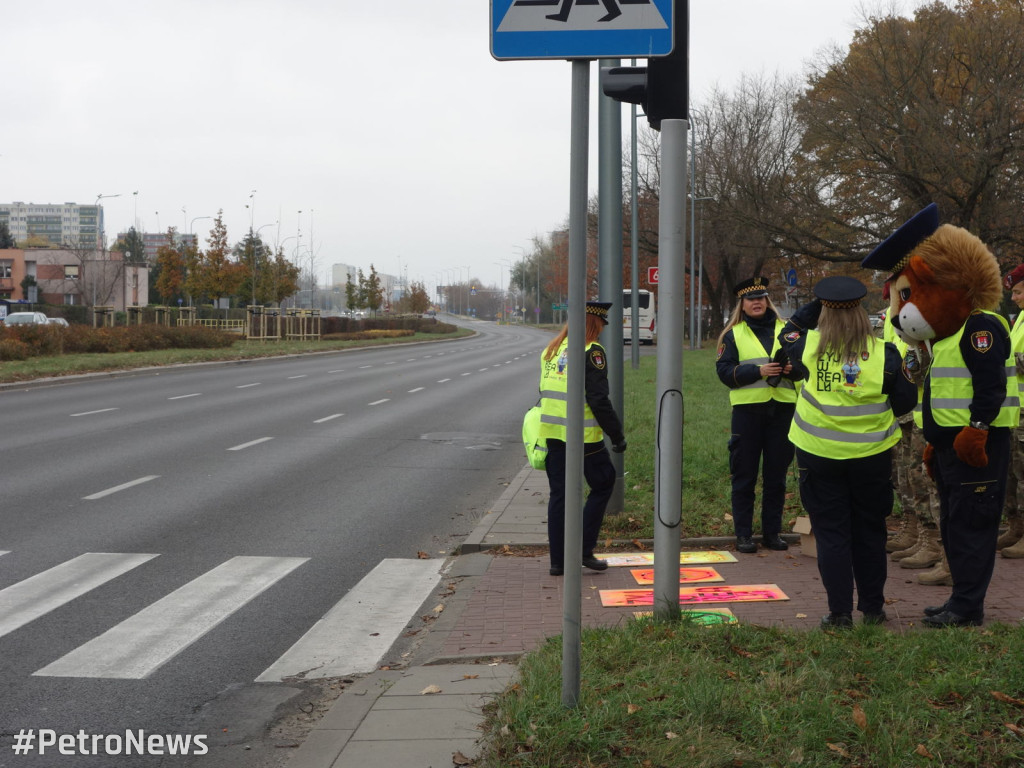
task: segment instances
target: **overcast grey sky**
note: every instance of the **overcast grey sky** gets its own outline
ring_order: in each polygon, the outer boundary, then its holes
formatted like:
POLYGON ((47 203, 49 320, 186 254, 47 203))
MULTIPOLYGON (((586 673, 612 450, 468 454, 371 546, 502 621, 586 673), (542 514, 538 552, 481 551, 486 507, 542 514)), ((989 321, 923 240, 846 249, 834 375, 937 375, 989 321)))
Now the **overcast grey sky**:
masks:
MULTIPOLYGON (((489 51, 488 0, 178 0, 172 4, 140 0, 51 0, 43 4, 5 2, 0 63, 5 74, 0 105, 0 202, 94 204, 98 195, 121 195, 104 199, 108 240, 136 220, 144 231, 191 228, 204 241, 214 217, 221 208, 231 241, 242 239, 251 224, 308 265, 311 241, 321 282, 336 261, 433 283, 451 278, 453 268, 496 285, 533 238, 562 226, 568 211, 570 65, 563 61, 495 61, 489 51)), ((691 95, 697 103, 716 83, 728 89, 743 74, 801 74, 804 62, 828 44, 848 45, 860 15, 857 0, 691 0, 691 95)), ((596 67, 591 68, 592 146, 596 146, 596 67)), ((623 106, 624 141, 628 142, 629 106, 623 106)), ((596 189, 596 168, 592 162, 590 187, 596 189)))

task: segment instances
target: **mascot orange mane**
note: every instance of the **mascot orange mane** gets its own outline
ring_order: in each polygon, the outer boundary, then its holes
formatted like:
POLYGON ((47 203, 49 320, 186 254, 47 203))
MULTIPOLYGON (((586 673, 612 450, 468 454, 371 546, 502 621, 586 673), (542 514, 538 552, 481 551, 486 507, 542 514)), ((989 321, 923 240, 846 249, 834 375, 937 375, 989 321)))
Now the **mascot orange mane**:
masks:
MULTIPOLYGON (((910 345, 926 348, 930 360, 931 343, 955 335, 974 311, 997 309, 1002 295, 1002 281, 998 262, 981 240, 966 230, 949 224, 939 225, 937 206, 933 203, 910 219, 873 251, 862 263, 863 267, 891 272, 888 283, 892 323, 900 337, 910 345)), ((988 462, 985 453, 985 432, 966 426, 956 442, 957 454, 971 466, 983 466, 988 462)), ((932 452, 926 449, 926 460, 932 452)))

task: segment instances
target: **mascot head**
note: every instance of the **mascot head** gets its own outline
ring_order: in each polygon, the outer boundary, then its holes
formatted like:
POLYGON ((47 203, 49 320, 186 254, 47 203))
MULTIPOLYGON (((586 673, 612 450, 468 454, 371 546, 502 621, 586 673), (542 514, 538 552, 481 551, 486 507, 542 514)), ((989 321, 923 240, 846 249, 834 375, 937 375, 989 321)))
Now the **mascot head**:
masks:
POLYGON ((998 262, 981 240, 962 228, 949 225, 939 225, 937 206, 933 203, 911 218, 864 259, 861 267, 891 272, 888 282, 892 323, 898 334, 909 343, 944 339, 956 333, 972 311, 980 309, 995 310, 1003 293, 998 262))

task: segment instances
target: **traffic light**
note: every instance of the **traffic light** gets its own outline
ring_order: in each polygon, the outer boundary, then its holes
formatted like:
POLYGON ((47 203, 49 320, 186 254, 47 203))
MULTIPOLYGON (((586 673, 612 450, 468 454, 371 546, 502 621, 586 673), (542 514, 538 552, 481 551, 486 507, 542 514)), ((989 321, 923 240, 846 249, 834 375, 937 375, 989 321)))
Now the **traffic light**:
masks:
POLYGON ((688 0, 675 0, 674 15, 674 44, 672 52, 668 56, 648 58, 647 67, 620 67, 602 68, 600 74, 602 91, 605 95, 618 101, 641 105, 652 128, 659 130, 663 119, 688 119, 688 0))

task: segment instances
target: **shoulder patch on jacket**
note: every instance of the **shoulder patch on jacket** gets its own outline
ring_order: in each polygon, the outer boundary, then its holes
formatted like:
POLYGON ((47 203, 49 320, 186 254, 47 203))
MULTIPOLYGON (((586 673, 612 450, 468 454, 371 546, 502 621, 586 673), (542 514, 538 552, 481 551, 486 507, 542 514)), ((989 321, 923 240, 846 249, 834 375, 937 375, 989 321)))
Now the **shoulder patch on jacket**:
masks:
POLYGON ((792 331, 784 336, 785 340, 789 342, 796 342, 801 336, 800 331, 792 331))
POLYGON ((971 339, 971 343, 973 348, 980 353, 986 353, 992 348, 993 340, 993 336, 991 332, 987 331, 979 331, 972 334, 971 339))
POLYGON ((717 350, 716 361, 720 359, 724 353, 725 349, 725 343, 719 345, 717 350))
POLYGON ((606 362, 604 350, 600 348, 592 348, 589 352, 589 357, 591 364, 593 364, 596 369, 604 369, 606 366, 606 362))

